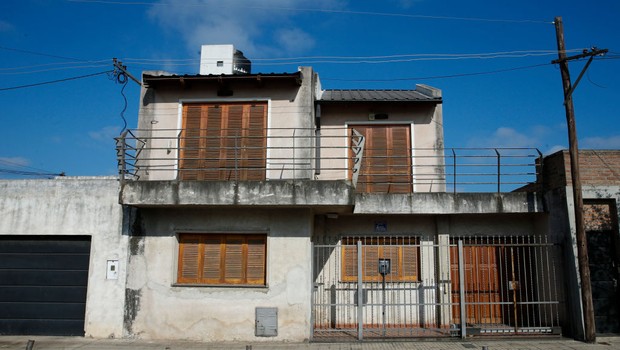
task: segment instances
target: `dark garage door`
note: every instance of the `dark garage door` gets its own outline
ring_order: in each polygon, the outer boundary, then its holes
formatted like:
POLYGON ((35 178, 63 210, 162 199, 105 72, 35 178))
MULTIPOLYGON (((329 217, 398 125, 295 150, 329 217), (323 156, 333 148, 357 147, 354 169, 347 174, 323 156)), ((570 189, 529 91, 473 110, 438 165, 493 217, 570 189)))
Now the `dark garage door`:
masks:
POLYGON ((90 237, 82 236, 0 236, 0 334, 11 335, 72 335, 83 336, 90 249, 90 237))

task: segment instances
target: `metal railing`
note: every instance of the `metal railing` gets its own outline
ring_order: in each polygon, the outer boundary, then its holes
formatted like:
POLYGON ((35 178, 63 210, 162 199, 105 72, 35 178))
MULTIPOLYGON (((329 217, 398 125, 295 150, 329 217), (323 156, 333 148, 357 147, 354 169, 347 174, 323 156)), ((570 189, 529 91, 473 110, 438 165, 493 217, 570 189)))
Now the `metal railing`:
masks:
POLYGON ((534 182, 540 170, 536 161, 543 155, 535 148, 455 148, 435 149, 429 148, 393 149, 365 144, 359 136, 352 137, 352 128, 324 128, 320 130, 307 128, 269 128, 260 130, 252 129, 218 130, 214 133, 207 130, 159 129, 140 129, 124 131, 116 140, 119 172, 121 181, 176 180, 219 180, 230 181, 296 179, 331 180, 351 180, 359 192, 507 192, 534 182))

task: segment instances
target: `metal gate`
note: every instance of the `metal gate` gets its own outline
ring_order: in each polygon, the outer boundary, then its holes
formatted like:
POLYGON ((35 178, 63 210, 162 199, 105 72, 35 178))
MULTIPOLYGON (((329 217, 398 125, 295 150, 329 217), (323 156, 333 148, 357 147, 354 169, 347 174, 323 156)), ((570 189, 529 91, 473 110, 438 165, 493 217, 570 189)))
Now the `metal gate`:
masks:
POLYGON ((532 236, 450 238, 444 234, 432 242, 415 236, 344 237, 326 244, 313 242, 312 337, 314 341, 354 340, 394 338, 443 337, 461 337, 482 335, 559 334, 559 308, 557 263, 560 259, 558 247, 546 242, 545 238, 532 236))

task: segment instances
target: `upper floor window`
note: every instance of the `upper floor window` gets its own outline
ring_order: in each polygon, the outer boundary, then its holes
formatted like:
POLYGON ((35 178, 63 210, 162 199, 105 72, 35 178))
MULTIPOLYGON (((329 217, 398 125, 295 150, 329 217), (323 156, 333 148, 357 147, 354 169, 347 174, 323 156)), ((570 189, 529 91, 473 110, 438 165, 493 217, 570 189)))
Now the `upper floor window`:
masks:
MULTIPOLYGON (((359 176, 358 175, 357 190, 361 192, 398 193, 407 193, 412 192, 412 170, 411 137, 410 125, 355 125, 350 127, 365 136, 365 142, 359 176)), ((350 169, 354 168, 352 163, 350 169)))
POLYGON ((180 149, 179 180, 265 180, 266 164, 266 138, 267 102, 253 102, 251 103, 189 103, 183 105, 183 129, 180 135, 180 149))

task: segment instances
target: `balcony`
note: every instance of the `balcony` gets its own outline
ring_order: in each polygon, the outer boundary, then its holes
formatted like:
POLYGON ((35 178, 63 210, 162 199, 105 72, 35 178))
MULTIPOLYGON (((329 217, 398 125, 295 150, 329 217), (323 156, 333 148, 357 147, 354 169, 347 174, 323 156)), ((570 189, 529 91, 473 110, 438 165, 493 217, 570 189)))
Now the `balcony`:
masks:
MULTIPOLYGON (((437 200, 437 208, 442 208, 445 195, 467 201, 473 193, 493 194, 493 198, 512 196, 509 192, 536 181, 538 170, 536 160, 542 156, 538 150, 529 148, 477 149, 458 148, 442 149, 384 146, 378 141, 367 143, 366 136, 353 128, 325 128, 319 129, 285 128, 218 130, 216 134, 180 129, 128 130, 116 139, 119 171, 122 186, 121 203, 131 205, 218 205, 293 206, 323 207, 326 211, 350 208, 360 201, 380 198, 389 210, 401 205, 404 197, 410 205, 424 198, 437 200)), ((394 145, 406 144, 395 141, 394 145)))

